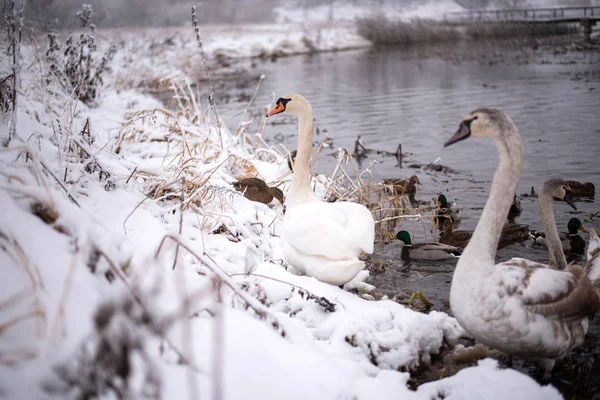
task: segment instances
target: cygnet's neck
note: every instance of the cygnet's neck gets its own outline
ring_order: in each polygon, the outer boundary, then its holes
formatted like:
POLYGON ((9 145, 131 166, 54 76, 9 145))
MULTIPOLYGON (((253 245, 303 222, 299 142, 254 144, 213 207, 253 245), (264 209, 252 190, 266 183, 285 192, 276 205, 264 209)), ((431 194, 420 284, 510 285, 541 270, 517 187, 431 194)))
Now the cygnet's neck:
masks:
POLYGON ((548 191, 547 185, 542 185, 538 196, 538 200, 542 224, 543 225, 549 253, 549 266, 556 269, 564 269, 567 265, 566 258, 564 254, 560 237, 556 225, 553 209, 553 197, 548 191))
POLYGON ((492 270, 495 264, 495 257, 502 230, 507 218, 509 210, 514 198, 522 171, 522 148, 520 136, 516 127, 511 123, 506 129, 502 137, 495 139, 496 145, 499 155, 499 165, 495 173, 492 183, 489 197, 472 237, 464 251, 459 262, 459 266, 473 264, 473 267, 486 267, 492 270), (478 261, 473 263, 474 259, 478 261))

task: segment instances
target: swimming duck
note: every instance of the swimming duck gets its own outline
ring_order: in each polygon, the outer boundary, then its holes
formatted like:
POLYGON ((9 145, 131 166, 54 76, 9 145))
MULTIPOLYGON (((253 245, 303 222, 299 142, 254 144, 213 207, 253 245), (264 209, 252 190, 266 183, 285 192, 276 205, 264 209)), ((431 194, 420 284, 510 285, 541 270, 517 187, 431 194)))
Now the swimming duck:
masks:
POLYGON ((460 258, 454 271, 450 292, 450 306, 458 322, 477 342, 511 355, 542 360, 548 377, 556 360, 583 342, 588 326, 588 318, 594 316, 600 306, 600 299, 581 266, 571 264, 564 270, 553 269, 543 264, 521 258, 515 258, 495 265, 496 248, 521 176, 523 160, 521 138, 516 126, 506 114, 497 109, 482 108, 472 112, 462 120, 457 131, 443 146, 446 147, 471 137, 486 137, 495 141, 499 157, 499 165, 493 179, 489 197, 473 235, 460 258))
POLYGON ((404 243, 402 249, 401 258, 404 260, 440 260, 452 258, 455 258, 461 254, 461 249, 457 247, 445 244, 435 242, 427 243, 422 243, 412 244, 409 232, 402 230, 397 233, 396 238, 404 243))
POLYGON ((384 179, 384 184, 393 186, 393 190, 395 195, 414 195, 416 192, 416 185, 421 184, 417 176, 413 175, 408 179, 384 179))
MULTIPOLYGON (((587 232, 581 221, 577 218, 571 218, 567 223, 568 232, 560 232, 558 233, 563 252, 564 251, 568 251, 575 254, 584 254, 586 245, 585 240, 580 236, 579 232, 587 232)), ((548 246, 546 235, 545 231, 532 230, 530 233, 536 243, 544 246, 548 246)))
MULTIPOLYGON (((439 242, 445 244, 451 245, 463 248, 467 245, 473 234, 473 231, 461 230, 453 230, 453 224, 448 218, 443 224, 442 231, 439 242)), ((503 248, 513 243, 525 240, 529 237, 529 227, 524 224, 508 223, 504 224, 497 249, 503 248)))
POLYGON ((267 113, 267 117, 282 113, 296 114, 298 118, 298 143, 291 186, 287 195, 285 213, 282 226, 282 234, 283 256, 293 272, 310 276, 327 283, 335 285, 342 285, 352 280, 366 264, 358 258, 361 253, 372 253, 374 245, 374 220, 370 211, 364 206, 354 202, 338 201, 331 203, 318 200, 312 190, 310 182, 309 162, 313 144, 313 124, 312 107, 303 96, 294 93, 283 96, 277 100, 274 108, 267 113))
POLYGON ((571 188, 572 195, 578 197, 595 197, 595 186, 593 183, 589 182, 582 183, 577 181, 572 180, 568 180, 567 183, 571 188))
POLYGON ((437 225, 441 228, 443 224, 449 217, 454 224, 458 223, 461 219, 460 211, 455 201, 448 205, 448 200, 444 194, 439 194, 437 202, 437 208, 435 214, 435 220, 437 225))
POLYGON ((270 187, 262 180, 258 178, 245 178, 233 183, 234 189, 243 193, 244 197, 252 201, 260 202, 266 204, 271 204, 274 198, 278 200, 283 206, 284 202, 284 196, 282 191, 278 188, 274 187, 270 187))

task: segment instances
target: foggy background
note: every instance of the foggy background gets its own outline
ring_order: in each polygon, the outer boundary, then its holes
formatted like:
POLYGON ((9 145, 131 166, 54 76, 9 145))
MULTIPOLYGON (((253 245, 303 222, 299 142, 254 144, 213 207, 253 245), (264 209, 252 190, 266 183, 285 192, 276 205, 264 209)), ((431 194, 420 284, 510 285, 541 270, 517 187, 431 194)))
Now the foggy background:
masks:
MULTIPOLYGON (((200 0, 194 1, 183 0, 25 0, 25 19, 27 24, 46 29, 51 21, 58 20, 58 28, 74 28, 79 24, 76 13, 84 3, 92 5, 94 12, 92 20, 99 27, 145 26, 169 26, 187 24, 190 18, 191 5, 196 5, 198 12, 198 18, 201 23, 256 23, 275 22, 277 15, 277 9, 294 9, 298 10, 325 7, 329 8, 329 12, 324 14, 331 19, 341 18, 335 11, 350 7, 363 7, 367 10, 376 10, 383 6, 401 9, 420 6, 426 3, 445 5, 456 3, 463 7, 473 9, 486 8, 574 6, 599 5, 600 0, 422 0, 200 0)), ((4 10, 8 7, 11 0, 2 0, 4 10)))

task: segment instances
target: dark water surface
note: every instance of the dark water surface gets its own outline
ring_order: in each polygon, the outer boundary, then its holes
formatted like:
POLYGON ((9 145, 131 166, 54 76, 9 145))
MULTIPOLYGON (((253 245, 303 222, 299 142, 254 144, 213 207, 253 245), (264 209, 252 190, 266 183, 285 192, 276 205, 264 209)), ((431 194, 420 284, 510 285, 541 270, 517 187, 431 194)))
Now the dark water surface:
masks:
MULTIPOLYGON (((505 111, 520 129, 524 150, 524 169, 517 193, 529 193, 532 186, 537 190, 544 179, 555 177, 600 183, 600 53, 538 54, 533 57, 522 49, 497 47, 472 49, 463 47, 459 49, 369 49, 346 52, 291 57, 256 65, 252 73, 264 74, 266 78, 251 109, 257 124, 275 92, 275 98, 292 91, 303 95, 312 103, 316 127, 320 133, 314 140, 320 142, 325 131, 331 140, 333 149, 344 146, 351 151, 359 134, 367 148, 395 151, 399 142, 409 155, 404 161, 404 168, 397 168, 396 158, 373 155, 363 161, 363 167, 373 160, 381 162, 374 169, 374 178, 406 177, 417 173, 422 183, 415 197, 428 201, 443 193, 460 205, 463 219, 458 229, 474 229, 489 193, 490 183, 498 161, 495 147, 490 140, 472 139, 444 149, 443 144, 454 132, 464 115, 479 107, 496 107, 505 111), (439 157, 442 163, 456 170, 459 174, 444 174, 406 167, 412 163, 427 164, 439 157)), ((374 259, 371 281, 383 295, 405 297, 420 289, 433 304, 433 309, 448 311, 447 299, 455 261, 402 264, 398 242, 379 246, 374 259), (377 267, 382 261, 386 264, 385 272, 377 267)), ((591 398, 600 391, 600 324, 596 320, 591 327, 585 347, 558 367, 552 382, 569 398, 591 398)), ((221 96, 220 113, 234 130, 256 82, 250 79, 244 83, 226 82, 221 90, 230 99, 238 99, 223 104, 225 97, 221 96)), ((600 230, 600 216, 592 217, 600 208, 599 202, 591 200, 577 202, 579 212, 573 212, 565 203, 555 202, 555 214, 560 231, 565 231, 567 220, 576 214, 586 227, 600 230)), ((296 149, 297 127, 295 119, 269 118, 264 137, 273 141, 279 137, 288 149, 296 149)), ((498 261, 517 256, 539 261, 548 261, 547 250, 527 241, 504 248, 498 254, 498 261)), ((537 199, 526 197, 522 199, 523 213, 516 221, 541 229, 537 199)), ((426 222, 405 222, 403 227, 414 235, 414 242, 435 239, 426 222)), ((316 172, 327 172, 334 164, 335 158, 326 156, 319 161, 316 172)))

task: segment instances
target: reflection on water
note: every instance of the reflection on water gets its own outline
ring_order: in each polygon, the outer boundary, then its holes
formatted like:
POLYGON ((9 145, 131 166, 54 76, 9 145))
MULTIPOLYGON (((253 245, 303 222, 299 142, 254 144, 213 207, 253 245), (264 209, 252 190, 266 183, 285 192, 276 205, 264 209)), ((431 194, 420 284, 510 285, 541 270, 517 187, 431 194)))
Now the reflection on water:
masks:
MULTIPOLYGON (((401 170, 393 157, 371 156, 362 164, 378 160, 374 175, 377 179, 407 177, 416 172, 422 183, 417 192, 417 198, 428 201, 443 193, 460 204, 463 220, 459 229, 474 229, 489 193, 489 186, 497 164, 497 154, 492 141, 472 139, 445 149, 441 145, 456 129, 463 116, 481 106, 502 108, 514 121, 521 131, 525 158, 518 193, 530 193, 531 187, 538 189, 543 180, 553 176, 591 182, 600 187, 600 170, 597 158, 600 154, 600 59, 597 54, 575 56, 577 63, 560 63, 550 53, 546 59, 554 63, 498 64, 464 61, 458 57, 431 57, 423 55, 429 50, 384 49, 283 58, 276 63, 264 63, 256 66, 256 72, 267 76, 252 110, 257 121, 261 119, 262 107, 285 93, 296 92, 304 95, 312 103, 316 127, 321 134, 314 139, 319 143, 325 131, 333 143, 332 149, 342 146, 352 150, 359 134, 368 148, 394 152, 399 142, 409 154, 401 170), (410 163, 430 163, 439 157, 443 164, 458 170, 459 174, 445 174, 407 168, 410 163), (577 79, 580 75, 595 78, 589 81, 577 79)), ((437 310, 449 311, 447 301, 455 261, 402 264, 399 242, 379 246, 372 260, 371 279, 382 295, 405 297, 420 288, 437 310)), ((498 262, 517 256, 543 262, 548 260, 546 249, 527 241, 498 251, 498 262)), ((290 150, 296 147, 297 123, 281 124, 282 120, 270 119, 265 130, 265 138, 274 141, 276 136, 283 137, 283 142, 290 150)), ((523 211, 516 221, 541 229, 536 198, 527 197, 522 199, 523 211)), ((586 227, 600 229, 600 216, 590 219, 590 214, 600 210, 596 201, 578 202, 579 216, 586 227)), ((405 222, 403 228, 413 233, 415 242, 434 239, 427 222, 405 222)), ((239 112, 247 106, 245 101, 220 105, 220 111, 234 129, 239 122, 239 112)), ((566 231, 566 223, 575 213, 565 203, 555 202, 555 214, 560 231, 566 231)), ((316 172, 327 172, 334 164, 334 157, 321 157, 316 172)), ((245 88, 230 88, 228 96, 235 98, 254 89, 252 84, 245 88)), ((596 324, 589 330, 595 344, 600 343, 600 327, 596 324)), ((565 393, 573 393, 578 382, 552 382, 568 388, 565 393)), ((584 349, 584 358, 599 352, 584 349)), ((586 380, 588 375, 575 375, 575 379, 586 380)), ((593 383, 587 382, 598 389, 600 382, 593 383)), ((488 49, 499 53, 507 49, 488 49)), ((590 369, 597 372, 600 364, 590 369)))

